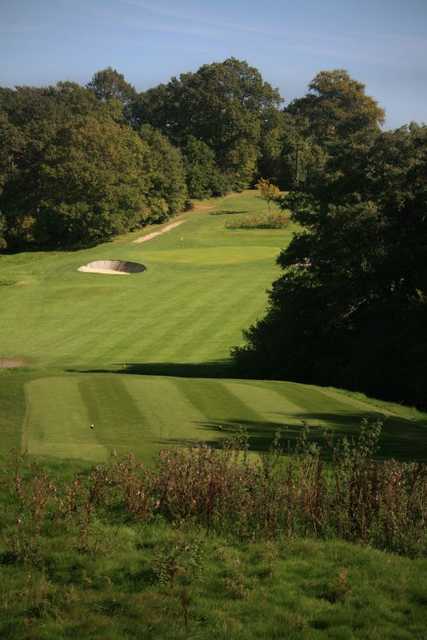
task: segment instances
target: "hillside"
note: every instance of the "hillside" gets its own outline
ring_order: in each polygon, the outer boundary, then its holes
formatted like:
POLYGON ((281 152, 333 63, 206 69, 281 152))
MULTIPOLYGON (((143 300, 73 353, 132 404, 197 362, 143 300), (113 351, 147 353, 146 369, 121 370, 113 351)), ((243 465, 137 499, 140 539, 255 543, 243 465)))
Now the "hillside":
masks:
POLYGON ((229 379, 228 358, 231 346, 241 343, 241 331, 264 312, 267 289, 278 272, 274 258, 291 237, 292 227, 276 230, 232 230, 225 227, 226 222, 243 218, 266 207, 254 191, 196 204, 195 210, 183 215, 184 224, 145 243, 133 242, 152 230, 148 229, 88 250, 72 252, 21 253, 2 257, 2 293, 0 352, 2 358, 19 359, 23 368, 1 370, 0 397, 3 453, 16 446, 34 455, 95 461, 106 460, 113 449, 121 453, 132 451, 147 461, 164 445, 222 438, 223 432, 243 425, 250 431, 252 448, 261 450, 279 427, 285 439, 292 438, 305 421, 312 427, 314 435, 330 428, 346 433, 358 425, 362 417, 380 414, 385 417, 383 454, 406 458, 426 459, 425 449, 419 445, 427 440, 427 416, 408 408, 370 400, 358 394, 286 382, 229 379), (124 277, 77 272, 78 266, 100 259, 130 260, 146 265, 145 272, 124 277))

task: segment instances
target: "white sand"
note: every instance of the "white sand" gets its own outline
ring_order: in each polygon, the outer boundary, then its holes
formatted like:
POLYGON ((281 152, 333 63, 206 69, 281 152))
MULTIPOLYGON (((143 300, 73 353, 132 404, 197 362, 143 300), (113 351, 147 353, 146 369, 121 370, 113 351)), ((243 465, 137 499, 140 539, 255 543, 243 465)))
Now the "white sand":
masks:
POLYGON ((128 275, 142 272, 146 270, 145 266, 139 263, 116 260, 97 260, 89 263, 78 268, 80 272, 105 274, 114 275, 128 275))

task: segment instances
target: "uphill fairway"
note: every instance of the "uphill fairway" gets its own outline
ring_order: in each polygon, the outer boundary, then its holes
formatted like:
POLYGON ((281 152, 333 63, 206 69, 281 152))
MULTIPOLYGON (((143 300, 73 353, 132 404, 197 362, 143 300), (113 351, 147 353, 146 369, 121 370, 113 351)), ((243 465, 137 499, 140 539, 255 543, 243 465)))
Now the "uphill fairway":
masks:
POLYGON ((413 410, 367 399, 359 395, 286 382, 227 380, 227 361, 231 347, 242 342, 242 330, 264 314, 268 289, 279 272, 274 259, 291 238, 294 227, 278 230, 229 230, 224 227, 228 219, 266 210, 266 206, 254 191, 196 204, 196 209, 179 217, 186 222, 151 241, 138 244, 133 241, 154 229, 133 233, 88 250, 69 252, 40 252, 1 256, 0 358, 22 358, 23 369, 0 370, 0 453, 18 447, 35 456, 96 462, 107 458, 113 450, 121 454, 132 451, 147 462, 164 445, 217 440, 242 425, 247 429, 254 449, 265 449, 277 428, 282 429, 284 439, 294 439, 305 421, 316 435, 330 428, 346 434, 356 428, 363 416, 381 415, 385 418, 382 454, 426 460, 427 416, 413 410), (113 275, 77 272, 78 267, 96 260, 126 260, 146 265, 146 272, 118 278, 113 275))

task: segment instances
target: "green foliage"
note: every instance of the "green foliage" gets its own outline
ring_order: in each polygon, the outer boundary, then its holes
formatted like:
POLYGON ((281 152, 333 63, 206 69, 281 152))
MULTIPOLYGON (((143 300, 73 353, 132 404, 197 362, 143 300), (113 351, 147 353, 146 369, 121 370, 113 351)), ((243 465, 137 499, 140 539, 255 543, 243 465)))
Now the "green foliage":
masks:
POLYGON ((427 128, 413 125, 408 128, 376 135, 368 146, 341 145, 335 156, 330 155, 323 178, 304 185, 299 193, 293 193, 283 199, 283 206, 292 210, 294 219, 304 227, 278 259, 285 274, 273 284, 267 316, 247 332, 248 346, 236 352, 243 370, 252 367, 257 374, 279 376, 312 383, 337 384, 424 406, 427 395, 425 370, 426 348, 424 327, 427 319, 425 263, 427 259, 425 243, 421 239, 427 236, 426 218, 427 196, 424 177, 427 171, 427 128))
POLYGON ((104 101, 117 100, 126 105, 130 101, 135 98, 136 94, 134 87, 127 82, 122 74, 108 66, 106 69, 96 72, 90 82, 87 84, 87 88, 92 91, 99 100, 104 101))
POLYGON ((178 78, 172 78, 168 85, 161 85, 140 95, 134 104, 134 118, 141 123, 147 122, 153 126, 160 129, 178 146, 185 147, 188 137, 192 136, 208 145, 214 153, 219 170, 226 175, 231 187, 238 190, 249 185, 256 170, 261 137, 268 129, 269 115, 281 102, 278 92, 263 80, 260 73, 245 62, 230 58, 221 63, 204 64, 196 73, 185 73, 178 78))
POLYGON ((201 140, 196 139, 194 136, 189 136, 182 150, 184 155, 187 183, 190 198, 201 199, 213 196, 220 196, 225 194, 227 190, 227 179, 220 173, 215 161, 215 155, 211 148, 201 140))
POLYGON ((290 218, 288 214, 281 212, 273 213, 269 212, 269 213, 256 214, 248 216, 240 217, 236 220, 227 221, 225 225, 226 229, 282 229, 287 227, 290 223, 290 218))
POLYGON ((309 86, 309 92, 305 97, 294 100, 287 108, 287 112, 295 116, 302 125, 308 135, 313 137, 316 142, 322 145, 334 144, 335 140, 344 140, 361 133, 378 132, 385 116, 384 110, 380 108, 375 100, 365 94, 365 88, 363 84, 351 78, 345 70, 336 69, 331 71, 322 71, 313 79, 309 86))
POLYGON ((106 106, 112 114, 115 113, 115 119, 132 124, 132 105, 137 95, 135 88, 125 80, 124 76, 110 66, 95 73, 91 80, 85 87, 96 96, 97 100, 106 106))
POLYGON ((180 151, 171 144, 166 137, 149 125, 144 125, 139 132, 141 138, 149 149, 146 171, 150 181, 150 188, 146 196, 147 205, 150 212, 149 220, 153 222, 160 222, 174 215, 185 208, 188 198, 183 159, 180 151))
POLYGON ((107 119, 102 120, 89 116, 85 118, 76 119, 54 128, 49 122, 45 123, 43 148, 36 139, 26 145, 26 159, 19 168, 16 176, 7 183, 2 198, 2 206, 7 220, 8 240, 11 246, 20 246, 32 243, 44 246, 69 246, 99 242, 136 226, 149 217, 148 203, 144 202, 144 193, 150 189, 147 158, 149 149, 134 132, 107 119))
POLYGON ((294 100, 285 110, 285 124, 282 137, 282 162, 279 182, 284 189, 311 189, 314 184, 322 185, 325 190, 335 190, 335 181, 340 181, 343 171, 350 178, 357 161, 380 132, 380 127, 384 119, 384 112, 372 97, 366 95, 364 85, 351 78, 345 70, 321 71, 309 85, 309 91, 304 97, 294 100))
POLYGON ((54 87, 37 89, 26 87, 15 90, 0 89, 0 139, 3 143, 0 160, 0 185, 4 185, 0 198, 2 216, 1 243, 12 248, 68 246, 89 244, 110 238, 148 221, 161 221, 183 209, 187 201, 183 162, 179 153, 160 133, 144 131, 144 140, 123 123, 123 101, 130 99, 131 94, 112 70, 95 76, 90 90, 71 83, 59 83, 54 87))

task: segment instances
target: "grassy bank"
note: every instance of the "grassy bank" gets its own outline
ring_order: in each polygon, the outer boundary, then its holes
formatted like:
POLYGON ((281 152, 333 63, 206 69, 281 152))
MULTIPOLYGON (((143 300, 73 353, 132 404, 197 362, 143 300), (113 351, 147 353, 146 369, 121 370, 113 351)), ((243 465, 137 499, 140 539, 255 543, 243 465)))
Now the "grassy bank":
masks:
POLYGON ((2 581, 0 604, 0 635, 7 639, 110 638, 213 638, 378 639, 382 638, 423 639, 427 617, 427 559, 407 558, 373 549, 374 544, 416 557, 426 552, 426 471, 419 465, 375 461, 372 456, 378 431, 372 424, 363 428, 357 442, 349 448, 335 447, 334 466, 325 468, 316 450, 302 439, 296 457, 286 461, 274 448, 259 461, 245 459, 246 438, 233 439, 223 450, 200 449, 165 451, 155 469, 148 469, 133 459, 116 459, 107 465, 78 471, 58 465, 38 467, 11 458, 1 477, 0 569, 2 581))

